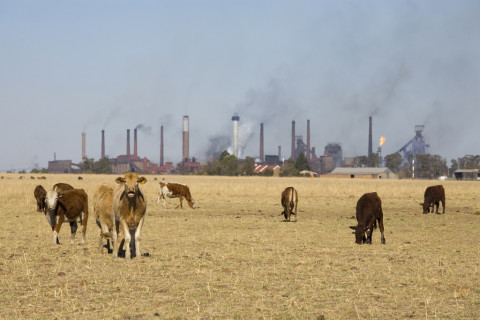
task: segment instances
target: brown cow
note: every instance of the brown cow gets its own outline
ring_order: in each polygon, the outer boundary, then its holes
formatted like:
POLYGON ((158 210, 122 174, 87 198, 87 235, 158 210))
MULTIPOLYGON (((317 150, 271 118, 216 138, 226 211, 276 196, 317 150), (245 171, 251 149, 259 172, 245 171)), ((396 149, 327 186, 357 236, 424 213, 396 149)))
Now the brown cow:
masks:
POLYGON ((45 211, 46 205, 45 207, 46 195, 46 191, 42 185, 38 185, 34 190, 34 194, 37 204, 37 212, 40 212, 45 211))
POLYGON ((60 192, 53 190, 47 192, 47 211, 51 212, 46 216, 52 226, 54 221, 56 221, 53 227, 53 240, 54 244, 59 244, 58 235, 64 220, 70 222, 71 232, 71 241, 73 244, 77 228, 77 220, 79 218, 83 227, 82 234, 82 243, 85 243, 87 223, 88 219, 88 197, 83 189, 74 189, 72 190, 67 190, 60 192))
POLYGON ((438 185, 432 186, 426 188, 424 195, 424 203, 420 204, 423 206, 423 214, 426 214, 430 212, 430 207, 432 208, 431 212, 433 213, 436 205, 436 214, 438 214, 439 207, 439 203, 442 202, 442 213, 445 214, 445 191, 443 185, 438 185))
POLYGON ((159 184, 159 195, 157 201, 157 206, 161 199, 163 199, 164 208, 166 208, 166 197, 173 198, 179 198, 180 202, 175 208, 175 209, 179 207, 183 208, 182 202, 184 197, 188 204, 192 209, 196 209, 195 202, 190 193, 189 187, 183 184, 170 182, 161 181, 159 184))
POLYGON ((141 238, 141 230, 144 222, 144 218, 146 210, 146 202, 143 194, 140 188, 140 184, 145 184, 148 180, 144 177, 139 177, 137 173, 126 173, 124 177, 118 177, 116 180, 117 184, 114 190, 112 204, 113 238, 114 256, 118 258, 118 239, 119 227, 121 226, 124 234, 126 250, 125 257, 131 257, 132 238, 131 233, 134 233, 134 238, 135 252, 136 256, 141 256, 140 244, 141 238))
POLYGON ((288 187, 282 192, 281 199, 281 203, 284 210, 281 214, 283 214, 286 220, 286 221, 290 221, 290 218, 291 214, 295 215, 295 222, 297 219, 297 211, 298 195, 296 190, 292 187, 288 187))
POLYGON ((364 194, 358 201, 356 207, 356 216, 358 225, 349 227, 355 230, 356 243, 359 244, 366 243, 371 244, 372 240, 372 233, 374 228, 376 228, 376 223, 378 220, 379 227, 381 234, 381 243, 385 244, 383 217, 383 213, 381 201, 376 192, 364 194), (365 239, 365 232, 367 236, 365 239))
MULTIPOLYGON (((99 249, 103 254, 103 239, 107 240, 106 247, 108 252, 112 252, 114 250, 109 246, 113 245, 112 241, 113 221, 112 211, 113 191, 113 186, 106 184, 101 184, 97 189, 94 195, 94 205, 93 203, 95 218, 96 216, 96 222, 100 229, 99 244, 99 249)), ((123 234, 122 229, 120 233, 119 239, 123 239, 123 234)), ((116 222, 119 224, 119 221, 116 222)))
MULTIPOLYGON (((57 223, 57 217, 59 216, 58 211, 58 202, 57 200, 58 196, 58 192, 62 192, 67 190, 71 190, 75 189, 70 185, 65 183, 58 183, 53 186, 52 190, 50 190, 46 193, 45 200, 45 210, 44 210, 46 218, 52 228, 52 231, 54 231, 55 226, 57 223)), ((72 233, 77 230, 77 221, 71 221, 70 224, 72 231, 72 233)), ((58 239, 57 240, 57 244, 59 244, 58 239)), ((64 209, 59 209, 62 210, 64 209)))

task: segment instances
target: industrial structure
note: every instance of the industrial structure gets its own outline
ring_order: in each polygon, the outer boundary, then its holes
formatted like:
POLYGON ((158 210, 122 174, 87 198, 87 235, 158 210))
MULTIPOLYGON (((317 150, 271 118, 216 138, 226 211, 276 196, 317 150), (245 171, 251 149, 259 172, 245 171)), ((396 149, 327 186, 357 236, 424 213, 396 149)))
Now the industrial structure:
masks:
POLYGON ((238 123, 240 119, 237 113, 235 113, 232 118, 233 124, 233 138, 232 151, 234 156, 238 158, 239 157, 238 138, 238 123))
POLYGON ((423 155, 428 153, 429 144, 425 144, 425 140, 423 135, 424 125, 415 125, 415 136, 410 140, 401 148, 396 152, 402 154, 404 161, 409 161, 409 156, 418 154, 423 155))

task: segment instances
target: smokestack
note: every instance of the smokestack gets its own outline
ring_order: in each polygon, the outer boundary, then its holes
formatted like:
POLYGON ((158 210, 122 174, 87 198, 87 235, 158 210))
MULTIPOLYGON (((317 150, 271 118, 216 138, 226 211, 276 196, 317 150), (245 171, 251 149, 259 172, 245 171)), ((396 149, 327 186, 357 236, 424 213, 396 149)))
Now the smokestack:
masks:
POLYGON ((292 121, 292 133, 291 150, 291 158, 295 160, 295 121, 292 121))
POLYGON ((368 166, 372 167, 372 118, 370 115, 369 120, 369 128, 368 153, 368 166))
POLYGON ((183 156, 182 161, 188 161, 189 155, 189 116, 183 116, 183 156))
POLYGON ((163 166, 164 164, 164 148, 163 131, 163 126, 161 126, 160 135, 160 166, 163 166))
POLYGON ((307 120, 307 151, 306 156, 307 154, 307 160, 309 161, 311 160, 311 156, 310 149, 311 149, 310 144, 310 120, 307 120))
POLYGON ((130 156, 130 129, 127 129, 127 148, 126 152, 127 156, 130 156))
POLYGON ((105 131, 103 130, 101 130, 101 159, 104 159, 105 157, 105 131))
POLYGON ((281 147, 279 144, 278 149, 278 157, 280 161, 281 158, 281 147))
POLYGON ((137 154, 137 128, 135 128, 134 131, 134 155, 136 158, 137 154))
POLYGON ((260 125, 260 161, 263 162, 264 162, 264 125, 262 122, 260 125))
POLYGON ((86 133, 84 132, 82 132, 82 162, 85 161, 86 157, 86 133))
POLYGON ((235 113, 233 117, 232 116, 233 126, 233 155, 238 158, 238 124, 239 118, 238 114, 235 113))

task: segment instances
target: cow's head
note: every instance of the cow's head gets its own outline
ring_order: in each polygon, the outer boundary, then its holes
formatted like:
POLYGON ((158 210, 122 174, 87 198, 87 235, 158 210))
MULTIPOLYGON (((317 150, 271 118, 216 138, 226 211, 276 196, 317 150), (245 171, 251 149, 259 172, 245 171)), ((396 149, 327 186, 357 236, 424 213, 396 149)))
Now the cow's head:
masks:
POLYGON ((187 199, 188 205, 193 209, 197 208, 196 207, 195 202, 195 200, 191 198, 189 199, 187 199))
POLYGON ((140 192, 139 184, 143 184, 147 182, 147 179, 144 177, 139 177, 137 173, 128 173, 123 177, 118 177, 115 181, 119 184, 124 185, 124 189, 120 197, 121 201, 126 195, 129 202, 134 201, 140 196, 144 200, 143 194, 140 192))
POLYGON ((56 186, 53 190, 49 190, 46 194, 45 199, 45 215, 47 219, 53 230, 56 224, 56 210, 58 203, 58 198, 59 196, 57 191, 56 190, 56 186))
POLYGON ((359 225, 355 226, 350 226, 351 229, 355 230, 354 235, 355 233, 355 243, 357 244, 361 244, 366 242, 367 240, 365 236, 365 232, 367 232, 367 228, 359 225))
MULTIPOLYGON (((425 203, 420 203, 420 204, 423 208, 423 213, 426 214, 424 213, 429 213, 430 211, 430 204, 429 206, 428 202, 423 202, 425 203)), ((433 213, 433 209, 432 207, 432 211, 433 213)))

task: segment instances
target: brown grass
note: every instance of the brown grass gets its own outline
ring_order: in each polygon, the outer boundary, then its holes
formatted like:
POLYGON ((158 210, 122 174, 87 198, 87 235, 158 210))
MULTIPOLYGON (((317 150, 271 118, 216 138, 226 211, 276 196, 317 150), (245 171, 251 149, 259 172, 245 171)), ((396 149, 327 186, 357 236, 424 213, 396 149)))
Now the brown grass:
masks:
POLYGON ((94 221, 92 203, 94 190, 101 183, 114 183, 115 176, 85 174, 82 182, 72 175, 47 175, 47 180, 20 179, 14 174, 5 174, 0 181, 0 216, 2 220, 0 239, 0 318, 53 319, 94 319, 102 318, 125 319, 250 319, 255 318, 284 319, 474 319, 480 316, 480 225, 479 183, 445 181, 447 207, 445 215, 423 214, 420 206, 425 188, 437 181, 311 179, 307 178, 265 178, 177 176, 166 179, 188 184, 199 209, 173 209, 179 199, 167 199, 168 210, 156 204, 158 184, 150 175, 144 189, 148 205, 141 249, 151 255, 125 261, 99 252, 97 245, 99 230, 94 221), (89 194, 90 214, 86 244, 81 246, 78 233, 76 244, 69 244, 69 224, 63 225, 59 237, 62 245, 53 245, 51 230, 42 213, 37 213, 33 190, 38 183, 48 189, 58 182, 67 182, 89 194), (379 230, 373 232, 373 245, 356 245, 349 226, 357 224, 354 218, 356 201, 364 192, 376 191, 384 203, 386 245, 381 245, 379 230), (298 222, 282 223, 280 196, 284 188, 291 185, 299 191, 298 222))

